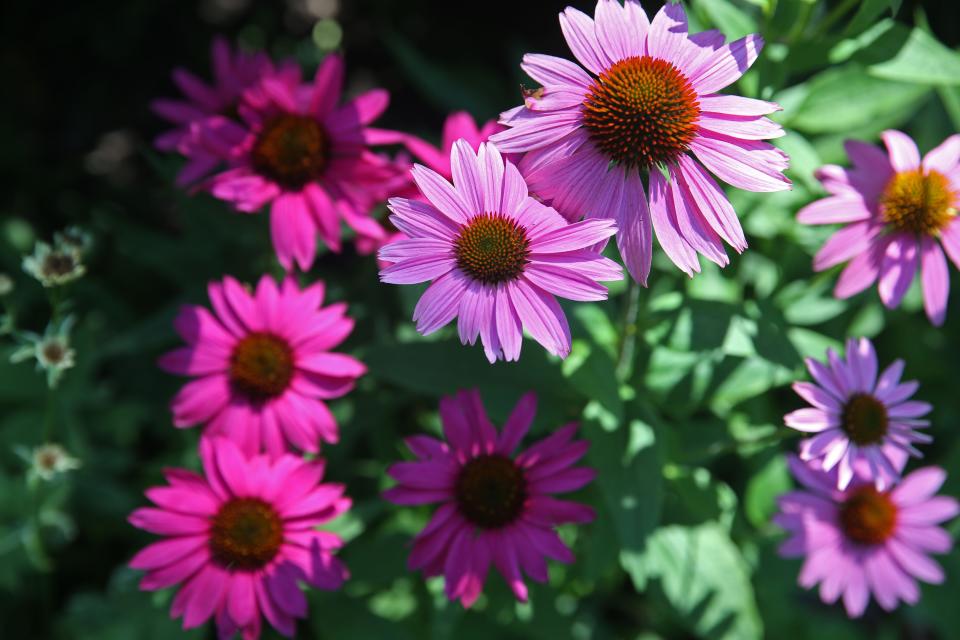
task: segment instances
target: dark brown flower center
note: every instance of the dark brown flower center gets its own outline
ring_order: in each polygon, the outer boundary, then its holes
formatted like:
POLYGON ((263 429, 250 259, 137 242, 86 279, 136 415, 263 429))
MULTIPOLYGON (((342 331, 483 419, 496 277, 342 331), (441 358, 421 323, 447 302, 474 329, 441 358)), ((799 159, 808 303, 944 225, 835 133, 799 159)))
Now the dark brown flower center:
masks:
POLYGON ((265 123, 254 144, 251 155, 253 167, 260 174, 272 180, 287 189, 297 190, 320 176, 328 165, 330 150, 328 135, 316 120, 306 116, 287 114, 274 117, 265 123))
POLYGON ((42 266, 42 272, 44 276, 50 278, 68 275, 76 268, 77 262, 74 256, 68 252, 52 251, 44 258, 42 266))
POLYGON ((497 454, 480 456, 471 460, 464 465, 456 482, 455 493, 458 506, 463 517, 478 527, 487 529, 498 528, 513 522, 522 512, 526 496, 526 481, 520 468, 509 458, 497 454))
POLYGON ((229 377, 234 388, 254 400, 265 400, 281 394, 287 389, 294 371, 293 353, 288 343, 282 339, 268 333, 251 333, 237 343, 230 358, 229 377))
POLYGON ((54 364, 60 363, 63 359, 66 353, 66 350, 63 344, 57 340, 51 340, 42 345, 42 355, 47 362, 54 364))
POLYGON ((888 430, 888 415, 884 404, 871 395, 863 393, 856 393, 847 400, 842 413, 842 427, 851 441, 858 445, 867 445, 876 444, 882 441, 888 430))
POLYGON ((897 508, 887 494, 879 492, 871 484, 853 491, 840 507, 839 514, 840 525, 847 538, 855 542, 866 545, 881 544, 891 536, 895 528, 897 517, 897 508))
POLYGON ((210 537, 210 546, 213 559, 225 568, 250 571, 262 568, 275 557, 283 541, 283 526, 279 515, 272 507, 260 499, 252 498, 235 498, 222 505, 213 519, 210 537))
POLYGON ((899 172, 890 180, 880 197, 880 208, 884 221, 898 231, 905 231, 930 235, 936 235, 943 230, 956 214, 952 204, 954 196, 947 178, 941 173, 931 170, 926 175, 920 169, 909 171, 899 172))
POLYGON ((529 257, 529 243, 525 231, 516 221, 501 214, 483 213, 473 218, 461 231, 454 244, 454 251, 458 266, 470 277, 483 283, 494 284, 515 279, 522 274, 529 257))
POLYGON ((633 168, 648 169, 658 164, 665 165, 673 163, 690 145, 698 130, 696 123, 700 113, 697 95, 688 79, 668 61, 644 55, 628 58, 613 64, 595 80, 583 104, 583 122, 593 141, 612 161, 633 168))

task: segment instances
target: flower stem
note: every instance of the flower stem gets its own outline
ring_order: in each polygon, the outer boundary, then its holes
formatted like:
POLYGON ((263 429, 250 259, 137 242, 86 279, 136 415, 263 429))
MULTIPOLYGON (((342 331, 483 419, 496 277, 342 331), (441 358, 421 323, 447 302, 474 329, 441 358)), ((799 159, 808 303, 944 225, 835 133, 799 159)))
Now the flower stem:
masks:
POLYGON ((631 376, 638 330, 637 325, 637 320, 639 312, 639 301, 640 285, 630 277, 621 327, 620 346, 615 372, 619 381, 624 382, 631 376))

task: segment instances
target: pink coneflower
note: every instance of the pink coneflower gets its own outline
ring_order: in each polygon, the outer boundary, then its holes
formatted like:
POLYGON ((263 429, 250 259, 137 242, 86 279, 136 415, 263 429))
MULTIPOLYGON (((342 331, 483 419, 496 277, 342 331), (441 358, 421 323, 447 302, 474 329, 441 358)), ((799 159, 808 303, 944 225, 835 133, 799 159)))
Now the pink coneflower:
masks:
POLYGON ((836 489, 836 479, 827 473, 810 467, 791 455, 789 462, 793 476, 807 489, 792 491, 779 498, 780 512, 773 520, 792 535, 779 549, 782 556, 806 558, 797 582, 807 590, 819 583, 821 601, 833 604, 841 595, 849 617, 859 617, 865 611, 871 594, 886 611, 895 609, 900 601, 915 605, 920 596, 916 580, 940 584, 945 577, 939 565, 928 557, 928 553, 948 553, 952 546, 951 535, 938 525, 956 516, 960 508, 955 498, 935 495, 947 476, 939 467, 926 467, 910 473, 891 491, 877 491, 863 464, 858 464, 855 481, 844 492, 836 489))
MULTIPOLYGON (((410 153, 423 164, 448 180, 452 180, 450 157, 454 142, 462 137, 474 151, 493 134, 505 128, 492 120, 479 127, 469 113, 461 111, 450 114, 444 122, 440 149, 413 135, 400 132, 380 131, 377 141, 382 144, 403 144, 410 153)), ((357 251, 362 255, 367 255, 392 242, 407 237, 399 231, 388 229, 385 236, 376 238, 359 235, 356 240, 357 251)), ((410 181, 390 195, 415 199, 422 199, 422 195, 410 181)), ((401 157, 396 160, 407 170, 412 166, 406 157, 401 157)), ((379 261, 381 268, 389 266, 389 262, 379 261)))
POLYGON ((309 269, 315 257, 317 233, 333 252, 341 249, 341 218, 359 234, 380 238, 385 233, 369 215, 383 191, 385 183, 396 182, 402 171, 395 163, 370 151, 367 126, 383 112, 389 102, 386 90, 372 89, 338 107, 343 81, 343 61, 337 54, 330 54, 319 66, 313 84, 307 88, 268 77, 260 83, 258 95, 240 108, 241 123, 220 119, 217 126, 204 129, 205 144, 228 152, 230 169, 212 177, 207 186, 215 197, 232 203, 238 211, 253 213, 271 204, 271 236, 280 263, 290 271, 295 263, 302 269, 309 269))
POLYGON ((202 127, 212 118, 223 117, 235 119, 244 93, 268 76, 287 78, 298 75, 298 71, 293 63, 283 63, 277 69, 265 53, 234 50, 224 38, 218 37, 211 42, 211 56, 213 67, 213 82, 208 84, 184 68, 173 71, 173 80, 183 94, 183 99, 156 99, 151 104, 151 109, 176 127, 158 136, 154 143, 159 150, 176 151, 187 157, 187 163, 178 175, 177 182, 182 185, 194 182, 207 175, 223 162, 223 158, 203 146, 198 139, 197 128, 202 127))
POLYGON ((279 288, 271 277, 263 276, 253 294, 231 277, 209 284, 208 291, 216 316, 200 306, 185 306, 175 320, 175 328, 188 344, 162 356, 158 364, 168 372, 197 378, 185 385, 172 402, 175 426, 184 427, 205 423, 207 435, 227 435, 249 455, 264 449, 276 456, 286 451, 288 443, 306 452, 318 452, 320 441, 337 442, 337 423, 324 401, 344 395, 354 387, 356 378, 366 373, 364 365, 348 355, 330 352, 350 334, 355 322, 345 315, 347 305, 340 303, 321 308, 325 288, 321 282, 302 290, 288 277, 279 288))
POLYGON ((788 163, 786 155, 762 140, 782 135, 782 128, 763 116, 780 109, 775 103, 715 93, 740 78, 756 59, 764 42, 755 33, 725 46, 723 36, 715 30, 688 36, 685 12, 680 4, 666 4, 650 23, 639 2, 627 0, 624 7, 614 0, 599 0, 594 19, 569 6, 559 17, 563 34, 575 57, 590 73, 568 60, 540 54, 525 54, 522 68, 543 87, 527 95, 525 105, 503 114, 501 121, 511 128, 490 138, 503 153, 527 152, 519 166, 532 191, 570 219, 585 217, 612 217, 618 222, 617 246, 633 278, 646 285, 652 258, 652 230, 670 259, 690 276, 699 271, 698 253, 722 266, 728 263, 722 240, 741 252, 747 245, 738 218, 727 198, 700 163, 729 184, 752 191, 788 190, 790 183, 782 174, 788 163), (649 206, 641 175, 648 175, 649 206))
POLYGON ((408 563, 411 570, 422 570, 427 577, 444 575, 446 596, 469 607, 479 598, 491 563, 503 575, 518 600, 525 601, 528 595, 522 572, 539 583, 548 580, 546 557, 568 564, 575 558, 553 529, 558 524, 591 522, 595 516, 591 507, 556 499, 551 494, 571 492, 587 485, 596 475, 592 469, 572 466, 587 452, 589 442, 573 440, 578 425, 567 425, 515 457, 513 452, 526 433, 535 415, 536 398, 531 392, 520 399, 499 435, 484 411, 479 391, 460 391, 457 396, 441 399, 440 412, 446 443, 422 434, 405 440, 418 461, 395 463, 387 471, 399 484, 385 493, 385 497, 396 504, 415 505, 442 502, 429 523, 416 537, 408 563))
POLYGON ((960 204, 960 135, 951 136, 921 159, 917 146, 905 133, 888 129, 881 136, 887 148, 886 154, 875 146, 856 141, 846 142, 847 155, 855 165, 851 170, 828 164, 815 173, 831 196, 814 202, 798 212, 798 221, 807 224, 850 223, 829 239, 814 258, 814 270, 821 271, 849 261, 835 288, 837 298, 849 298, 869 287, 879 279, 878 291, 883 304, 891 309, 897 307, 920 268, 925 310, 932 323, 940 327, 945 319, 949 289, 949 271, 943 249, 960 268, 960 221, 956 218, 960 204))
POLYGON ((286 636, 294 635, 295 619, 307 616, 307 601, 299 585, 300 581, 324 590, 339 589, 349 573, 332 552, 343 545, 339 536, 316 528, 350 509, 351 502, 340 484, 320 483, 325 468, 322 460, 306 461, 289 454, 273 461, 261 455, 246 459, 231 440, 204 438, 199 449, 205 476, 183 469, 168 469, 164 472, 169 485, 148 489, 146 495, 157 507, 139 508, 128 517, 132 525, 166 538, 141 550, 129 563, 132 568, 147 571, 139 586, 150 592, 182 584, 171 605, 171 616, 183 618, 183 628, 195 628, 214 616, 221 638, 230 638, 239 631, 245 640, 259 638, 262 614, 273 627, 286 636))
POLYGON ((412 176, 428 202, 398 198, 389 200, 393 224, 410 238, 394 242, 379 251, 381 259, 395 264, 381 271, 381 281, 394 284, 410 284, 433 281, 416 306, 414 316, 419 333, 430 334, 459 316, 458 326, 461 343, 474 345, 479 334, 489 361, 519 359, 523 328, 551 353, 564 358, 570 351, 570 334, 566 318, 554 295, 576 300, 605 300, 608 290, 597 282, 622 278, 619 266, 590 249, 616 232, 613 220, 591 220, 570 224, 554 210, 529 197, 526 184, 514 165, 502 158, 493 144, 483 143, 477 155, 464 140, 456 141, 451 156, 453 186, 429 168, 416 164, 412 176))
POLYGON ((933 408, 927 403, 909 400, 919 386, 915 381, 900 382, 905 363, 898 359, 878 376, 877 357, 872 343, 866 338, 848 340, 845 361, 830 348, 826 365, 812 359, 806 359, 807 368, 816 383, 798 382, 793 384, 794 391, 813 406, 788 413, 784 419, 786 426, 815 435, 801 444, 800 455, 803 460, 818 460, 825 471, 838 467, 838 488, 845 489, 852 480, 858 459, 864 462, 879 490, 885 489, 897 481, 909 455, 923 457, 912 443, 929 443, 933 438, 915 430, 929 426, 929 420, 920 419, 933 408))

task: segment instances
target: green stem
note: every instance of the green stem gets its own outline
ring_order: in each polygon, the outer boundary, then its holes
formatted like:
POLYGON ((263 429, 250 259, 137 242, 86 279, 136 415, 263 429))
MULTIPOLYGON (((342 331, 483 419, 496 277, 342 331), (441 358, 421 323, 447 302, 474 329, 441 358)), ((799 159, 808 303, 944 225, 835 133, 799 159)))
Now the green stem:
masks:
POLYGON ((793 429, 784 428, 778 430, 771 434, 754 439, 734 440, 727 442, 717 444, 708 448, 707 452, 708 456, 713 457, 723 454, 737 452, 746 447, 764 447, 777 444, 783 441, 801 435, 793 429))
POLYGON ((639 301, 640 285, 630 277, 621 327, 621 337, 619 353, 616 366, 616 376, 621 382, 625 382, 631 374, 635 351, 638 330, 637 325, 637 319, 639 311, 639 301))
POLYGON ((825 17, 821 22, 818 28, 818 33, 822 35, 826 33, 834 24, 854 7, 858 5, 861 0, 843 0, 833 8, 825 17))

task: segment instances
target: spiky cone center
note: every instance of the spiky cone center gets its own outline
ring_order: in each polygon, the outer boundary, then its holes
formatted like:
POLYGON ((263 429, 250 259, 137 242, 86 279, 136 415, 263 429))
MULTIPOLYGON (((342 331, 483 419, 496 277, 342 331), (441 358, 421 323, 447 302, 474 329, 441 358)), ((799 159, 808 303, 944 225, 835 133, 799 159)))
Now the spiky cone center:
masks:
POLYGON ((481 529, 494 529, 503 527, 515 521, 522 512, 526 497, 526 480, 522 470, 508 457, 496 454, 475 457, 464 464, 456 481, 455 490, 456 501, 460 512, 467 521, 481 529))
POLYGON ((883 190, 879 201, 882 218, 893 230, 936 236, 945 228, 956 215, 956 210, 952 205, 955 195, 951 189, 949 181, 942 173, 932 170, 924 174, 921 169, 896 173, 883 190))
POLYGON ((842 428, 852 442, 860 446, 878 444, 882 442, 887 433, 889 425, 889 419, 885 405, 872 395, 864 393, 855 393, 847 400, 842 410, 842 428))
POLYGON ((224 568, 232 570, 254 571, 262 568, 275 558, 283 540, 283 525, 280 516, 272 506, 257 498, 234 498, 222 505, 213 519, 210 534, 210 548, 213 559, 224 568))
POLYGON ((252 166, 256 172, 287 189, 297 190, 320 177, 327 167, 330 159, 330 141, 327 133, 319 122, 307 116, 290 114, 283 114, 266 121, 255 141, 251 153, 252 166))
POLYGON ((483 213, 474 217, 463 227, 454 243, 454 253, 458 267, 471 278, 486 284, 497 284, 515 279, 522 274, 529 258, 529 242, 525 230, 513 219, 498 213, 483 213))
POLYGON ((854 490, 839 508, 839 521, 843 532, 848 539, 862 545, 880 545, 892 536, 897 522, 897 508, 887 493, 879 492, 870 484, 854 490))
POLYGON ((697 134, 700 109, 697 94, 689 80, 672 64, 665 60, 644 55, 627 58, 616 63, 601 73, 594 81, 582 106, 583 123, 595 145, 612 161, 629 168, 649 169, 658 165, 670 165, 687 150, 697 134))
POLYGON ((260 401, 275 397, 281 394, 288 388, 294 372, 294 359, 291 347, 285 340, 268 333, 251 333, 237 343, 231 355, 229 365, 229 378, 234 389, 254 401, 260 401))

